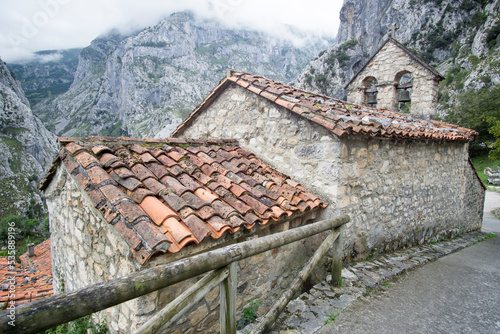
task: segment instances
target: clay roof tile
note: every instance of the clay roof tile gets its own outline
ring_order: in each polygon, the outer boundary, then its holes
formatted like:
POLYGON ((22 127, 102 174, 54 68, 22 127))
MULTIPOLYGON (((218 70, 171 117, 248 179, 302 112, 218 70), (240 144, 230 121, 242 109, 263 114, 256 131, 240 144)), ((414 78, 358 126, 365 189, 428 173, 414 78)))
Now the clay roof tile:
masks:
MULTIPOLYGON (((131 248, 134 256, 143 264, 156 252, 178 252, 189 245, 199 243, 208 238, 219 238, 226 233, 236 233, 242 225, 248 230, 257 224, 265 224, 282 219, 302 210, 316 209, 325 206, 320 201, 316 202, 304 195, 305 189, 299 188, 298 183, 287 183, 288 177, 265 164, 250 152, 237 146, 234 140, 222 140, 188 139, 142 140, 130 138, 112 139, 94 137, 90 139, 81 138, 75 139, 66 138, 61 142, 77 154, 76 159, 63 148, 58 157, 73 173, 83 191, 87 192, 94 207, 99 210, 106 221, 114 226, 131 248), (273 185, 282 185, 283 191, 304 193, 301 197, 294 197, 296 206, 289 204, 280 193, 267 189, 265 185, 273 190, 273 185)), ((267 86, 269 81, 256 81, 256 86, 267 86)), ((46 177, 43 182, 50 182, 50 178, 46 177)), ((270 95, 276 92, 269 89, 270 95)))

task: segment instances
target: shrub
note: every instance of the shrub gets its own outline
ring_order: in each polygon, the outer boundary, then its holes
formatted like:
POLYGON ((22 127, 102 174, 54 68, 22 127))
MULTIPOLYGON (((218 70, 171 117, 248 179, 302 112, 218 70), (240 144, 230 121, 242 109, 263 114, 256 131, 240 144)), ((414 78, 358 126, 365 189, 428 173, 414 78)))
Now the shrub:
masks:
POLYGON ((491 48, 495 47, 496 43, 497 43, 497 39, 500 33, 500 20, 495 26, 488 30, 488 32, 486 36, 485 41, 488 47, 491 48))
POLYGON ((259 307, 262 303, 262 301, 257 302, 253 301, 249 301, 248 304, 249 306, 243 309, 243 314, 242 318, 239 319, 237 323, 237 329, 240 330, 258 318, 259 315, 257 311, 259 307))

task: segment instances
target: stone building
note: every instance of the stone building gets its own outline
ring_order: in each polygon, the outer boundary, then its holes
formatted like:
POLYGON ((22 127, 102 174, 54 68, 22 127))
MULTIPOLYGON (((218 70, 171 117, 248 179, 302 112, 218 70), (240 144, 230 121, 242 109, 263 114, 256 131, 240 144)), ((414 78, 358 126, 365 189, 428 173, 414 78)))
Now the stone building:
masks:
POLYGON ((419 117, 433 117, 436 113, 436 106, 438 95, 438 83, 444 79, 437 71, 393 38, 389 38, 348 83, 345 88, 348 92, 347 100, 353 103, 396 111, 408 112, 419 117))
POLYGON ((319 196, 328 206, 323 215, 329 217, 346 213, 352 217, 344 231, 344 250, 347 258, 365 256, 371 250, 384 251, 481 228, 484 189, 468 157, 468 143, 477 135, 474 131, 443 122, 416 119, 392 111, 361 106, 295 88, 259 76, 232 72, 230 76, 222 81, 175 131, 172 136, 196 138, 235 138, 240 146, 256 154, 269 164, 276 167, 319 196))
MULTIPOLYGON (((62 148, 41 187, 45 194, 50 216, 54 288, 57 293, 76 289, 133 272, 174 261, 215 248, 347 213, 352 221, 344 228, 344 253, 347 260, 368 255, 370 251, 384 251, 481 228, 484 189, 468 158, 468 145, 476 132, 450 124, 427 120, 417 120, 391 111, 360 106, 302 90, 250 74, 230 72, 178 128, 170 139, 92 138, 58 138, 62 148)), ((319 235, 239 262, 238 269, 238 310, 242 310, 249 300, 264 301, 258 312, 264 313, 325 237, 319 235)), ((112 333, 126 333, 132 331, 197 280, 191 280, 100 312, 96 318, 105 319, 112 333)), ((212 332, 218 330, 218 288, 211 292, 186 316, 178 320, 166 333, 212 332)))
MULTIPOLYGON (((88 138, 58 138, 62 148, 41 187, 45 193, 50 216, 54 289, 56 293, 71 291, 148 268, 168 263, 216 248, 300 226, 315 221, 326 206, 321 200, 284 174, 263 162, 252 153, 239 147, 234 140, 141 139, 92 137, 88 138)), ((319 236, 284 246, 238 262, 238 289, 237 304, 240 313, 250 300, 264 301, 259 311, 264 312, 286 287, 293 276, 308 259, 324 236, 319 236)), ((130 333, 198 280, 191 279, 167 288, 102 311, 96 314, 97 320, 106 322, 111 333, 130 333)), ((218 332, 219 291, 216 287, 187 315, 164 333, 218 332)))
POLYGON ((20 305, 48 297, 53 296, 51 254, 50 250, 51 244, 49 238, 36 246, 32 244, 28 245, 28 251, 19 257, 21 264, 18 263, 10 257, 6 256, 0 256, 0 303, 6 307, 12 305, 13 302, 16 306, 20 305), (13 281, 15 281, 15 288, 12 290, 13 281))

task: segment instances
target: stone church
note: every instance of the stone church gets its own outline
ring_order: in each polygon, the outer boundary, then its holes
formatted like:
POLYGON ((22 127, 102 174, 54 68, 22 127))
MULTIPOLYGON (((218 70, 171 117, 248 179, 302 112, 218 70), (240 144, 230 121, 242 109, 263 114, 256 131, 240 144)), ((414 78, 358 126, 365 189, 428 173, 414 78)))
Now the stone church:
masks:
POLYGON ((432 118, 436 113, 436 106, 438 95, 438 85, 444 78, 434 69, 396 40, 392 38, 388 38, 377 51, 348 83, 345 88, 348 92, 347 101, 353 103, 395 111, 407 112, 419 117, 432 118))
MULTIPOLYGON (((363 258, 373 251, 380 252, 480 229, 482 220, 484 189, 468 158, 468 145, 477 133, 452 124, 416 118, 386 109, 380 109, 343 101, 306 91, 259 76, 231 71, 196 108, 173 133, 173 138, 151 139, 93 137, 89 138, 59 138, 61 150, 41 186, 47 200, 50 218, 55 293, 72 290, 144 269, 182 259, 208 250, 274 233, 346 213, 352 218, 344 229, 344 255, 346 260, 363 258)), ((242 261, 238 265, 238 310, 242 310, 250 299, 263 301, 260 311, 264 313, 324 238, 319 235, 304 242, 296 242, 242 261)), ((136 328, 197 280, 191 280, 108 309, 95 316, 106 320, 111 333, 127 333, 136 328)), ((197 331, 216 331, 218 324, 218 292, 216 288, 165 333, 193 333, 197 331)), ((419 69, 414 69, 413 90, 419 85, 419 69)), ((412 108, 418 100, 413 92, 412 108)), ((380 84, 389 79, 378 76, 380 84)))

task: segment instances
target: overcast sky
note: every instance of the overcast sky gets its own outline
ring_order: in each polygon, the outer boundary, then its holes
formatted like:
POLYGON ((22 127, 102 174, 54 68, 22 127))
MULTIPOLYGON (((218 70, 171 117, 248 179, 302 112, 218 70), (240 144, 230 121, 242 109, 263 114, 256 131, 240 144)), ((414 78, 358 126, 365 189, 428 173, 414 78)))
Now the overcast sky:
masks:
POLYGON ((176 11, 192 10, 199 16, 219 19, 230 27, 241 27, 252 28, 270 32, 277 31, 280 24, 290 24, 306 32, 319 34, 330 38, 336 36, 339 22, 339 12, 344 0, 171 0, 0 0, 0 57, 7 62, 12 62, 29 56, 32 52, 40 50, 61 49, 87 46, 98 35, 114 27, 123 29, 140 28, 154 25, 162 18, 176 11))

